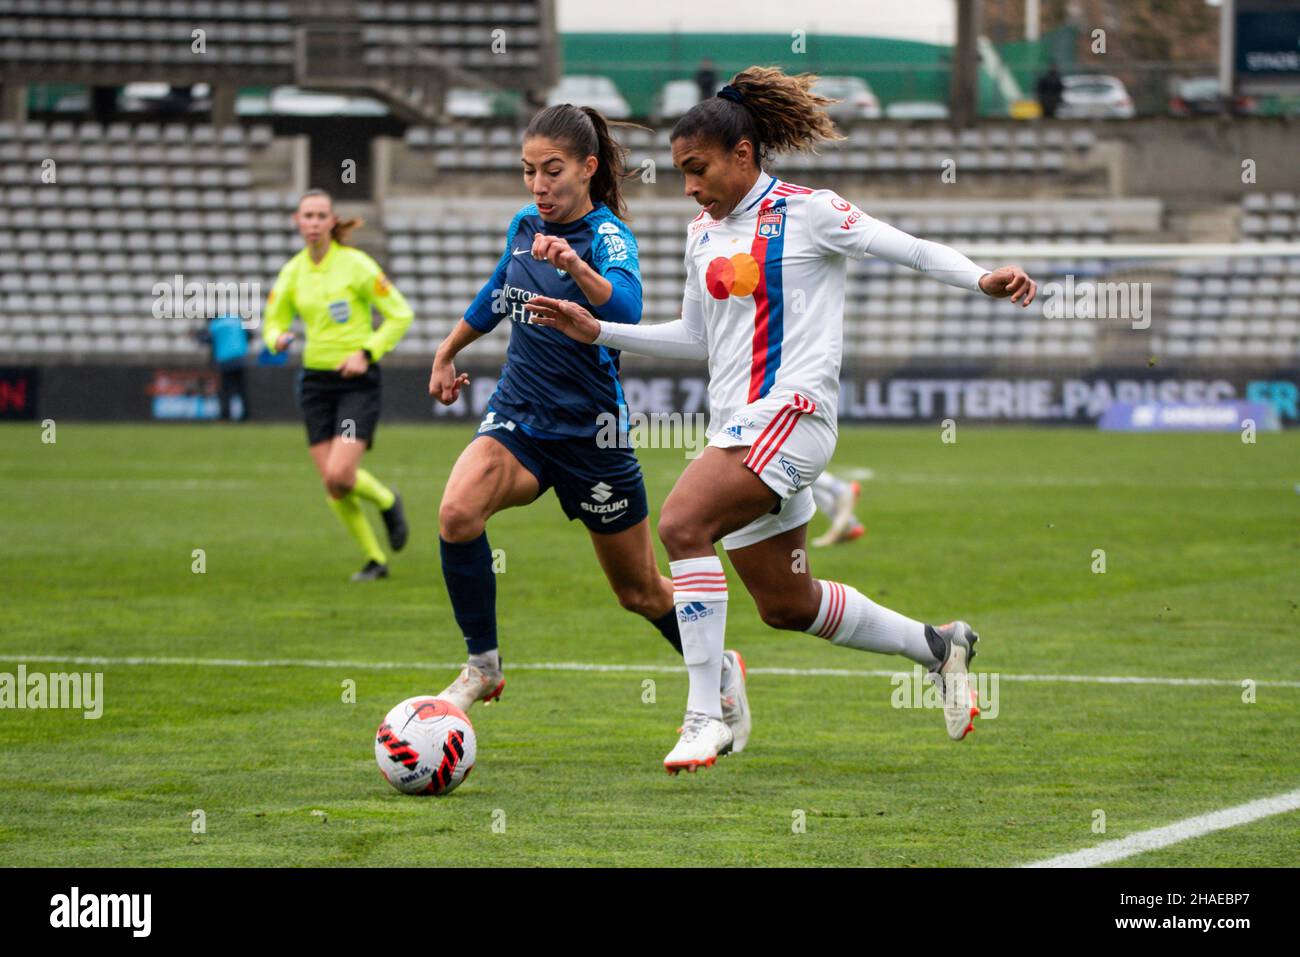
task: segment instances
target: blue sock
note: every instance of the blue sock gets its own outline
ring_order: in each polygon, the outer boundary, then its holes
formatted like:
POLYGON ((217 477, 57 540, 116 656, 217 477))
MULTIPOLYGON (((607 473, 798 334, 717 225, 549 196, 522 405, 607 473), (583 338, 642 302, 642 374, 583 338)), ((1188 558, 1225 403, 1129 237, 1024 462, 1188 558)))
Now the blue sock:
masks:
POLYGON ((682 655, 682 646, 676 610, 675 606, 659 618, 652 620, 652 624, 659 630, 677 652, 682 655))
POLYGON ((440 538, 441 564, 447 591, 451 601, 455 619, 462 631, 470 654, 482 654, 498 648, 495 611, 495 576, 493 572, 491 551, 485 531, 476 539, 463 543, 452 543, 440 538))

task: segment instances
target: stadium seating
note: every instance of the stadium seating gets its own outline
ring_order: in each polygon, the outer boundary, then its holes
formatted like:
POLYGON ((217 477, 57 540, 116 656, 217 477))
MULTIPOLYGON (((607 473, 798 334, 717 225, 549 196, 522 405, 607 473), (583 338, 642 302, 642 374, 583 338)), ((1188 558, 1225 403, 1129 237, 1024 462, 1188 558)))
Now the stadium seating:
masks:
POLYGON ((0 284, 0 352, 45 355, 143 353, 198 357, 204 352, 192 337, 199 320, 154 317, 154 286, 181 274, 187 282, 257 282, 259 304, 281 264, 301 246, 289 218, 297 198, 293 194, 252 189, 249 155, 271 144, 270 130, 156 124, 122 125, 27 123, 17 127, 0 125, 0 284), (42 162, 53 159, 54 183, 41 181, 42 162))
POLYGON ((179 0, 0 0, 0 59, 12 68, 37 72, 71 66, 88 70, 111 67, 117 69, 186 67, 201 62, 207 68, 286 68, 294 62, 293 27, 290 21, 290 5, 285 2, 183 2, 179 0), (200 62, 191 47, 195 27, 204 28, 206 49, 200 62))
MULTIPOLYGON (((1072 158, 1085 158, 1096 143, 1095 133, 1085 127, 1068 133, 1060 128, 1013 128, 995 125, 956 134, 945 125, 931 124, 913 129, 878 123, 849 126, 844 142, 824 145, 817 154, 800 154, 779 159, 771 168, 789 173, 812 171, 831 173, 938 173, 950 159, 960 174, 1060 177, 1072 158)), ((429 155, 439 173, 495 171, 514 172, 519 166, 514 146, 522 139, 523 127, 513 122, 431 129, 417 126, 407 130, 406 143, 412 149, 429 155)), ((637 166, 651 159, 659 169, 672 168, 668 127, 653 132, 634 129, 619 130, 619 136, 630 149, 629 165, 637 166)))
MULTIPOLYGON (((42 73, 197 69, 236 72, 247 82, 249 70, 261 82, 294 83, 295 27, 309 21, 296 21, 294 5, 276 0, 226 0, 173 3, 157 0, 0 0, 0 60, 10 72, 42 73), (205 48, 201 60, 190 47, 198 26, 205 31, 205 48)), ((515 86, 520 71, 541 69, 544 38, 541 4, 529 3, 364 3, 355 4, 364 67, 371 72, 430 62, 515 86), (505 42, 493 48, 497 36, 505 42)))
POLYGON ((1243 240, 1261 242, 1300 242, 1300 197, 1290 192, 1276 192, 1271 194, 1261 193, 1249 193, 1242 199, 1240 227, 1243 240))
MULTIPOLYGON (((301 245, 289 218, 296 196, 255 188, 254 170, 273 140, 269 129, 156 123, 110 124, 53 122, 0 125, 0 354, 41 356, 156 355, 201 360, 202 349, 192 337, 199 321, 154 317, 155 285, 181 273, 187 281, 257 283, 259 304, 279 268, 301 245), (41 181, 46 160, 54 160, 55 183, 41 181)), ((963 362, 1025 359, 1081 365, 1134 356, 1117 323, 1082 315, 1047 319, 938 284, 898 267, 871 259, 851 264, 846 298, 845 361, 963 362)), ((1153 324, 1140 349, 1172 358, 1293 360, 1300 352, 1300 261, 1274 256, 1146 266, 1140 279, 1153 282, 1153 324)), ((384 202, 368 234, 391 277, 415 307, 416 322, 396 353, 423 362, 449 331, 500 258, 504 226, 520 203, 507 199, 396 197, 384 202)), ((1013 210, 998 202, 881 199, 869 211, 907 231, 960 247, 989 242, 1098 243, 1099 256, 1023 263, 1041 283, 1133 278, 1133 264, 1106 260, 1101 246, 1120 235, 1159 226, 1159 210, 1141 201, 1043 201, 1013 210)), ((647 322, 672 319, 681 307, 683 226, 697 211, 690 201, 636 198, 632 212, 639 245, 647 322)), ((1250 194, 1242 205, 1242 239, 1294 239, 1297 199, 1292 194, 1250 194)), ((485 157, 513 154, 496 147, 519 136, 511 125, 432 133, 415 127, 406 138, 416 149, 460 149, 473 142, 485 157)), ((945 145, 942 131, 922 131, 932 147, 1004 149, 1009 145, 994 129, 962 135, 945 145)), ((900 150, 926 148, 917 131, 876 129, 870 142, 900 150)), ((502 356, 508 337, 503 330, 474 345, 475 356, 490 360, 502 356)), ((1041 149, 1087 150, 1090 140, 1053 142, 1047 131, 1031 131, 1041 149)), ((639 134, 633 148, 657 146, 664 134, 639 134)), ((1021 130, 1009 140, 1010 151, 1031 149, 1021 130)))
POLYGON ((1300 357, 1300 259, 1279 257, 1237 258, 1179 262, 1167 323, 1160 328, 1156 346, 1165 354, 1174 357, 1253 358, 1284 359, 1300 357))
POLYGON ((364 62, 369 66, 402 66, 420 62, 421 55, 432 55, 441 63, 482 74, 522 67, 537 68, 542 62, 540 47, 543 35, 537 3, 418 3, 363 2, 358 4, 359 17, 363 25, 364 62), (494 53, 492 41, 496 30, 502 31, 503 47, 494 53))

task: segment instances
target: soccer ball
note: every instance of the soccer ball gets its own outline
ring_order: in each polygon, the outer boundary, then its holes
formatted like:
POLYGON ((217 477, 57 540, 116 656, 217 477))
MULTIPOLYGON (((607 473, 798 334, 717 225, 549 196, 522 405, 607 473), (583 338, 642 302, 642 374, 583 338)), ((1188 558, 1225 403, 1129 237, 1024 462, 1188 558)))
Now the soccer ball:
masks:
POLYGON ((476 734, 466 714, 448 700, 425 695, 409 698, 391 709, 377 730, 375 742, 375 756, 381 772, 392 786, 403 793, 421 795, 444 795, 455 789, 472 770, 476 755, 476 734))

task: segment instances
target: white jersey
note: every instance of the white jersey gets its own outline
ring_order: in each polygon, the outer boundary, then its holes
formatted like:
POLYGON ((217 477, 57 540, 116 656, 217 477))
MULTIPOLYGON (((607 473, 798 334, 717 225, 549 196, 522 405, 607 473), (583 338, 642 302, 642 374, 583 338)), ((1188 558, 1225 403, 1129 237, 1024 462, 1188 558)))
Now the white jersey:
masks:
MULTIPOLYGON (((902 250, 912 268, 930 266, 918 252, 926 245, 870 216, 831 190, 803 188, 761 172, 754 186, 729 215, 718 221, 701 212, 688 226, 685 259, 687 275, 682 314, 688 325, 698 315, 708 345, 711 407, 710 435, 739 408, 775 392, 795 391, 814 401, 817 413, 835 428, 843 344, 843 319, 848 258, 863 259, 873 250, 873 242, 883 231, 913 242, 918 251, 902 250)), ((984 271, 960 256, 961 263, 940 263, 959 267, 960 277, 947 273, 937 278, 974 289, 984 271)), ((881 253, 892 259, 893 247, 881 253)))
POLYGON ((977 292, 985 270, 949 247, 918 239, 870 216, 832 191, 789 184, 761 171, 753 187, 728 215, 717 221, 702 212, 688 225, 685 261, 687 275, 680 321, 648 326, 602 322, 596 342, 610 347, 666 357, 705 357, 709 362, 710 439, 742 408, 774 394, 796 393, 811 401, 815 411, 808 412, 836 429, 843 332, 847 259, 873 255, 923 272, 942 282, 977 292))
POLYGON ((777 391, 795 391, 814 401, 818 415, 835 424, 841 362, 847 257, 863 258, 871 235, 879 223, 828 189, 813 190, 761 174, 750 193, 724 218, 715 221, 703 212, 688 225, 685 258, 687 275, 682 316, 700 315, 709 355, 711 434, 741 407, 777 391))

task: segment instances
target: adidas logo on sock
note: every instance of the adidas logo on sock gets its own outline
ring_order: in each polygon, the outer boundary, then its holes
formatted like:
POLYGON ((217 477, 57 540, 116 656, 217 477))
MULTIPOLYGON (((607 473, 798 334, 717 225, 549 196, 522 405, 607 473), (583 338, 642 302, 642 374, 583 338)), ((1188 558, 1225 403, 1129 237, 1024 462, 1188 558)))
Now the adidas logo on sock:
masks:
POLYGON ((678 612, 679 621, 686 622, 691 622, 696 621, 713 614, 713 610, 701 602, 689 602, 681 607, 678 612))

